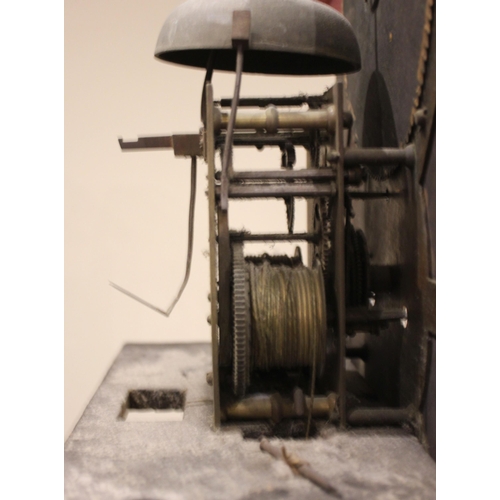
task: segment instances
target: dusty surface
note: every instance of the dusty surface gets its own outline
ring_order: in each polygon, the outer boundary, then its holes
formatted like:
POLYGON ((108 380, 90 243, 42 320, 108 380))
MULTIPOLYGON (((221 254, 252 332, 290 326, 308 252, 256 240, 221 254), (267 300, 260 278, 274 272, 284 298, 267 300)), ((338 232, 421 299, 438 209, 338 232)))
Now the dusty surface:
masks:
MULTIPOLYGON (((211 366, 210 344, 157 345, 126 345, 118 357, 65 445, 65 499, 148 500, 234 499, 243 500, 333 498, 306 480, 293 475, 288 466, 261 452, 257 440, 242 440, 241 433, 234 429, 215 432, 210 428, 212 414, 211 389, 206 383, 205 377, 211 366), (129 422, 118 419, 129 390, 135 389, 171 389, 186 391, 186 406, 182 422, 129 422)), ((436 474, 434 461, 429 457, 415 438, 402 429, 361 430, 340 432, 332 428, 323 431, 320 437, 307 441, 270 441, 275 444, 284 444, 332 482, 346 499, 435 499, 436 474)))

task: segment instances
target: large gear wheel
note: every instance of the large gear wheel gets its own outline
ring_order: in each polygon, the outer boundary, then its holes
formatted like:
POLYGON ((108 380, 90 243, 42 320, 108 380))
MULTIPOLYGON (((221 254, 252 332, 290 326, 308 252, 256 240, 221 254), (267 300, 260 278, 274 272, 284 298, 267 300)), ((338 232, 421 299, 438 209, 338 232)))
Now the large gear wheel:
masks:
POLYGON ((249 283, 242 243, 234 243, 232 246, 232 276, 233 280, 232 287, 233 323, 233 390, 236 396, 241 397, 245 395, 246 389, 249 384, 250 374, 250 320, 249 283))

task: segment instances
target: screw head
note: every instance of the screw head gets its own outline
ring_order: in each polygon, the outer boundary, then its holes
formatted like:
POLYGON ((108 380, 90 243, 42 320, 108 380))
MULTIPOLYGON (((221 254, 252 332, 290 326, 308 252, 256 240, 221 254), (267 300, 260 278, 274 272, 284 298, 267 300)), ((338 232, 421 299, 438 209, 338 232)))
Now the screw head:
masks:
POLYGON ((403 328, 406 329, 408 325, 408 314, 407 309, 408 308, 404 307, 404 313, 405 313, 404 317, 400 319, 400 323, 403 328))

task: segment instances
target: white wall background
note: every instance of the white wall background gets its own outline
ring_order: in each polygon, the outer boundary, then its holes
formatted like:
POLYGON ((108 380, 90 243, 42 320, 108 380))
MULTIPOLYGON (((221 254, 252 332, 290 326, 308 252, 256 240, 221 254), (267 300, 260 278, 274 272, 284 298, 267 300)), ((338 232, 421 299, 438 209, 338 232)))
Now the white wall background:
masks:
MULTIPOLYGON (((116 137, 133 138, 139 135, 196 132, 200 126, 199 111, 204 71, 159 62, 153 56, 158 34, 169 12, 182 2, 175 0, 65 0, 65 438, 69 434, 124 343, 129 342, 155 343, 209 341, 210 333, 206 318, 209 313, 208 224, 206 190, 206 165, 199 161, 194 250, 191 278, 182 298, 168 319, 121 294, 107 284, 111 280, 164 309, 176 294, 183 277, 186 255, 190 160, 174 159, 172 151, 121 153, 116 137)), ((333 83, 332 77, 270 77, 243 75, 242 95, 293 95, 299 92, 313 94, 322 92, 333 83)), ((276 200, 257 203, 239 202, 230 206, 231 226, 258 231, 286 230, 284 205, 276 200)), ((254 150, 239 150, 235 156, 235 169, 278 168, 280 155, 278 150, 260 153, 254 150)), ((234 82, 233 74, 216 73, 213 80, 215 97, 231 96, 234 82)), ((303 204, 296 223, 297 230, 305 229, 305 212, 303 204)), ((299 154, 298 166, 304 166, 304 154, 299 154)), ((261 252, 262 248, 254 245, 251 250, 261 252)))

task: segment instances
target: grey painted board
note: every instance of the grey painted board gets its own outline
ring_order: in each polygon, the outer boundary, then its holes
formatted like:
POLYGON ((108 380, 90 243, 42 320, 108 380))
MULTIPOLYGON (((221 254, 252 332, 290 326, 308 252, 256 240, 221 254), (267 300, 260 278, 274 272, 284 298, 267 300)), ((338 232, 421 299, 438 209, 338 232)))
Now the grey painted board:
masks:
MULTIPOLYGON (((65 445, 65 498, 69 500, 86 499, 105 500, 278 499, 333 498, 306 480, 293 474, 287 465, 260 451, 258 441, 243 439, 238 428, 233 426, 214 432, 210 427, 212 419, 212 391, 204 379, 211 366, 210 344, 132 345, 123 348, 65 445), (131 389, 175 389, 187 391, 183 421, 161 422, 127 422, 118 418, 128 393, 131 389)), ((275 444, 284 445, 333 482, 345 499, 435 499, 435 463, 424 450, 415 437, 403 429, 361 429, 342 432, 324 425, 318 438, 310 440, 270 440, 275 444)))

